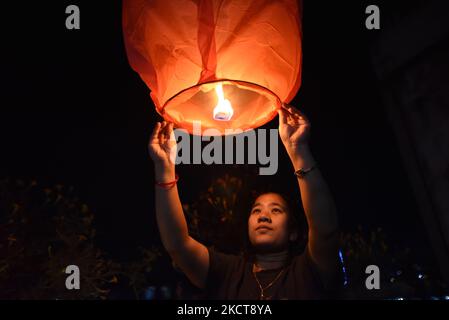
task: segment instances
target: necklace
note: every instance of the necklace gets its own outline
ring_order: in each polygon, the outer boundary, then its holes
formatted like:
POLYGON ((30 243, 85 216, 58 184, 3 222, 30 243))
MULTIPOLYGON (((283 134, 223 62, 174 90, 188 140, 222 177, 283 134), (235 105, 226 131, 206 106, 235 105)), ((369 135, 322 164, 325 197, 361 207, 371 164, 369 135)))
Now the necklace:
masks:
POLYGON ((265 290, 266 290, 273 286, 273 285, 280 277, 285 270, 285 268, 283 268, 277 275, 274 279, 274 280, 270 282, 267 286, 263 287, 257 277, 256 272, 253 271, 253 274, 256 281, 259 287, 260 291, 260 300, 269 300, 270 298, 269 296, 265 296, 265 290))

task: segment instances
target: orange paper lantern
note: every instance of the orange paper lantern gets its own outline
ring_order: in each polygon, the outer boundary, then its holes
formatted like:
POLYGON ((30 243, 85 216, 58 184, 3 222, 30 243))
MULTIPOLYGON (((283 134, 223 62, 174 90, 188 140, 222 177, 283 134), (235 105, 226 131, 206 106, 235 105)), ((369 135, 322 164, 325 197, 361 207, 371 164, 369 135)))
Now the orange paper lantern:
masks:
POLYGON ((248 130, 262 125, 274 118, 283 101, 289 103, 296 94, 300 86, 302 53, 301 46, 301 2, 295 0, 123 0, 123 32, 129 63, 151 90, 151 97, 159 114, 165 119, 193 133, 193 122, 198 121, 201 125, 201 133, 213 127, 216 131, 206 135, 227 135, 226 129, 248 130))

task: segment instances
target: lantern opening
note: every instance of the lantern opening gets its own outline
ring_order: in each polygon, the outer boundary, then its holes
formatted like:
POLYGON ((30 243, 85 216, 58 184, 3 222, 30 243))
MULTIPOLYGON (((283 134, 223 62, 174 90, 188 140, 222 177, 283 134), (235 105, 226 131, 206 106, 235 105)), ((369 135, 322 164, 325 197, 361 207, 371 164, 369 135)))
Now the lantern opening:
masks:
POLYGON ((162 107, 156 110, 168 121, 174 122, 175 127, 185 129, 192 134, 197 134, 197 131, 193 130, 193 123, 201 123, 201 136, 207 130, 206 135, 225 135, 229 132, 241 130, 242 132, 253 129, 262 125, 273 119, 277 114, 278 109, 281 107, 281 101, 278 96, 266 88, 256 84, 248 82, 226 79, 203 83, 186 89, 180 92, 168 100, 162 107))

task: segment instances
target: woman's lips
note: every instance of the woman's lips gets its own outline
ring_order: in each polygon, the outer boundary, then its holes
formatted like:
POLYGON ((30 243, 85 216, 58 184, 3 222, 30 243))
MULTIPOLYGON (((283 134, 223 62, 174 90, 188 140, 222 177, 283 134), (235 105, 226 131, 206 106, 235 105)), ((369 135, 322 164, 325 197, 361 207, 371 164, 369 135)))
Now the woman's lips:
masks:
POLYGON ((259 226, 255 229, 258 230, 272 230, 272 228, 268 226, 259 226))

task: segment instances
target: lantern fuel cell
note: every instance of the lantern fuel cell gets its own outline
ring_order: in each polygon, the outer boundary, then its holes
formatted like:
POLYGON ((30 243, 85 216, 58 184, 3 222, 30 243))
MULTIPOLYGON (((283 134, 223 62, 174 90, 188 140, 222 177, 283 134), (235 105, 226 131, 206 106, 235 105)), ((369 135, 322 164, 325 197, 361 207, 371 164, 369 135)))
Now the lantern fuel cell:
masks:
POLYGON ((224 98, 223 88, 221 83, 216 85, 215 89, 217 93, 218 99, 218 103, 216 107, 214 108, 213 117, 216 120, 225 121, 229 121, 231 118, 233 114, 233 109, 231 104, 230 101, 224 98))
POLYGON ((182 128, 193 134, 193 122, 201 122, 201 136, 208 129, 214 128, 219 135, 226 135, 227 129, 240 129, 244 131, 256 128, 273 119, 282 104, 291 102, 300 87, 302 58, 301 37, 301 2, 296 0, 273 1, 269 0, 123 0, 123 32, 128 59, 131 66, 141 77, 151 91, 151 96, 157 111, 165 120, 174 122, 176 128, 182 128))

